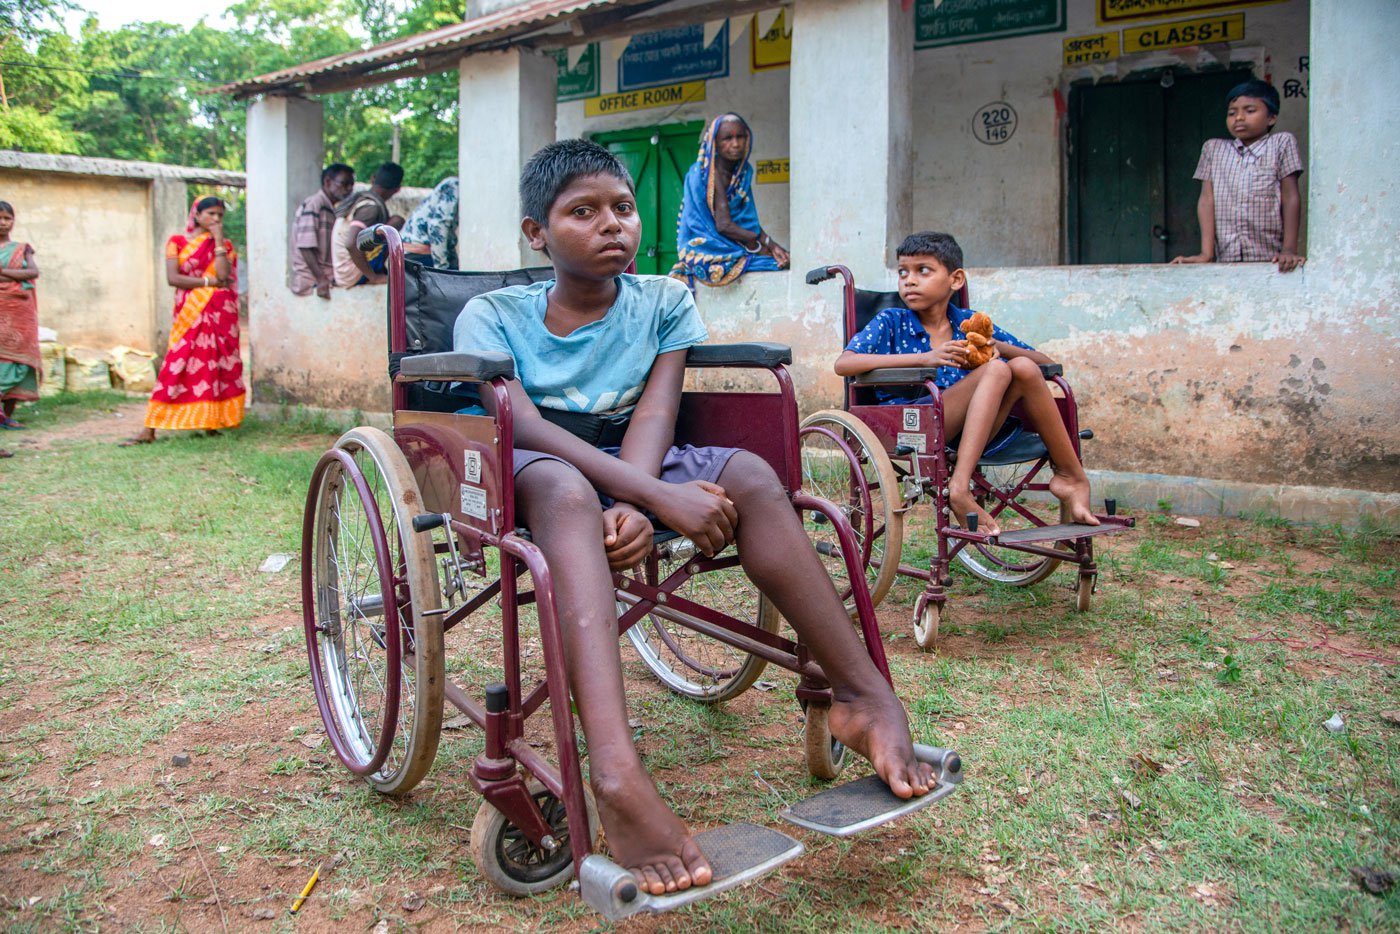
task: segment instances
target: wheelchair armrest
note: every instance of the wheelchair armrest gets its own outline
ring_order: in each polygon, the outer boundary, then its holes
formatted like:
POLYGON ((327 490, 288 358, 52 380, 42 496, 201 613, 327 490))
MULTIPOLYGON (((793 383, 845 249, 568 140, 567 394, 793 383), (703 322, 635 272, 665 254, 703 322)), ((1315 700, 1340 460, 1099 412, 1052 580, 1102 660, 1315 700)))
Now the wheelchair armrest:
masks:
POLYGON ((454 380, 483 382, 498 377, 514 378, 515 374, 513 357, 497 352, 454 351, 410 356, 402 359, 397 379, 404 381, 431 381, 454 380))
POLYGON ((785 345, 767 342, 746 342, 729 344, 702 344, 691 347, 688 352, 686 362, 687 367, 709 367, 742 366, 771 368, 782 365, 790 365, 792 361, 791 348, 785 345))
POLYGON ((1040 364, 1039 366, 1043 377, 1047 380, 1063 375, 1063 365, 1056 363, 1052 364, 1040 364))
POLYGON ((874 385, 917 384, 936 378, 937 368, 880 368, 852 377, 852 382, 856 385, 874 385))

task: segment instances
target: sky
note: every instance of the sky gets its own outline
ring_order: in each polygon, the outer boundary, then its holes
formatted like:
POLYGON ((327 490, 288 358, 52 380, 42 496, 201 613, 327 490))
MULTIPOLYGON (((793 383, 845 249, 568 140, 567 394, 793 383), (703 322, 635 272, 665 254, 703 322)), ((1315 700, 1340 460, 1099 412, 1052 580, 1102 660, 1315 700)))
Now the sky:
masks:
POLYGON ((69 31, 75 33, 89 11, 96 13, 102 29, 111 30, 133 21, 165 21, 188 27, 194 25, 203 16, 209 24, 217 24, 222 18, 223 12, 234 0, 140 0, 139 4, 128 0, 76 0, 83 9, 69 14, 65 19, 69 31))

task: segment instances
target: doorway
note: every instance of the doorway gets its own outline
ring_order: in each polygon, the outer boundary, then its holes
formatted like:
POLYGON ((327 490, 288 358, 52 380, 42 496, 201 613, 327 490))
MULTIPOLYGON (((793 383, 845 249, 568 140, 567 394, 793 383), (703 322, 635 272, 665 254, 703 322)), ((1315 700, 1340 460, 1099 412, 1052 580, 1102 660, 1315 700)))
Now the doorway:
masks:
POLYGON ((1071 263, 1086 264, 1162 263, 1178 255, 1198 252, 1200 243, 1196 207, 1201 185, 1193 177, 1204 140, 1228 135, 1225 126, 1226 96, 1232 87, 1254 76, 1248 67, 1201 73, 1181 73, 1170 69, 1119 82, 1071 86, 1069 105, 1069 201, 1067 238, 1071 263))
POLYGON ((704 120, 594 134, 593 140, 617 155, 632 175, 637 190, 637 209, 642 221, 642 235, 636 260, 638 274, 668 274, 678 260, 676 245, 676 223, 680 211, 686 171, 695 160, 704 120))

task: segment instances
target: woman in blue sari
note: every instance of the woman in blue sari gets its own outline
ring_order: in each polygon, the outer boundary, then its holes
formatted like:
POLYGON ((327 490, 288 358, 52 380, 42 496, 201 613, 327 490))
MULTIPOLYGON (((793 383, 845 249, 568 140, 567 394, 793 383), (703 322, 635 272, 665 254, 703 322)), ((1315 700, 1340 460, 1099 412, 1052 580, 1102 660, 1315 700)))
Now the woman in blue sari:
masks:
POLYGON ((715 118, 702 137, 697 161, 687 172, 677 234, 679 261, 670 273, 693 287, 696 280, 710 287, 730 284, 745 272, 787 269, 790 258, 786 250, 762 230, 752 195, 754 168, 749 160, 753 137, 746 122, 736 114, 728 113, 715 118))

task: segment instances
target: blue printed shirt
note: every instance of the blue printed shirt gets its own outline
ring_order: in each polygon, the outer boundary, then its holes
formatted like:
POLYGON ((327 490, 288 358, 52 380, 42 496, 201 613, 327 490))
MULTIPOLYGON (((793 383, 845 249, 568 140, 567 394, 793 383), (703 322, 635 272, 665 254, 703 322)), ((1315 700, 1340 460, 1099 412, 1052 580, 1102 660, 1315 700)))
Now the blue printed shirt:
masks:
MULTIPOLYGON (((882 309, 848 344, 845 349, 854 353, 890 355, 926 353, 932 350, 930 335, 914 311, 904 307, 882 309)), ((913 401, 925 395, 923 385, 895 387, 875 387, 876 398, 882 404, 899 404, 913 401)), ((968 375, 971 371, 952 366, 937 367, 934 383, 941 389, 946 389, 968 375)), ((961 336, 960 325, 972 316, 973 311, 950 304, 946 310, 954 335, 961 336)), ((1035 348, 994 324, 993 339, 1030 351, 1035 348)))
POLYGON ((556 280, 503 288, 471 299, 454 325, 454 349, 506 353, 514 359, 517 377, 536 407, 601 415, 630 413, 641 396, 657 356, 705 342, 708 333, 689 290, 678 280, 662 276, 618 275, 618 295, 606 316, 559 337, 545 327, 548 294, 556 280))

